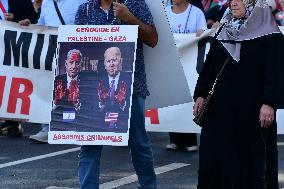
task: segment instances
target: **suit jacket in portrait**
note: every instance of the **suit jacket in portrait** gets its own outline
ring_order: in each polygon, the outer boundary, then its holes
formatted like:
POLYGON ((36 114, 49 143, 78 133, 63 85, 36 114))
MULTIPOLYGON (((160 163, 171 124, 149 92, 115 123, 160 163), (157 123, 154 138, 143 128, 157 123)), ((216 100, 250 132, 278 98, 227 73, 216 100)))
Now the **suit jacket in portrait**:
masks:
POLYGON ((131 89, 132 73, 124 72, 120 72, 120 77, 119 75, 118 83, 116 88, 113 92, 113 96, 111 93, 111 87, 109 84, 109 80, 108 76, 99 79, 97 90, 98 90, 98 101, 99 99, 98 107, 102 117, 101 121, 101 125, 106 128, 110 128, 110 131, 116 132, 120 132, 125 133, 128 129, 128 125, 129 111, 130 103, 131 89), (113 124, 113 126, 110 125, 113 124))
POLYGON ((73 81, 70 82, 69 87, 66 86, 68 86, 67 81, 67 74, 62 74, 64 75, 59 75, 55 77, 54 84, 53 105, 52 115, 51 126, 51 130, 72 130, 75 128, 71 125, 76 123, 77 119, 78 118, 72 119, 63 119, 63 113, 68 113, 75 114, 76 118, 79 113, 81 105, 79 92, 80 90, 80 76, 78 75, 77 79, 73 81))

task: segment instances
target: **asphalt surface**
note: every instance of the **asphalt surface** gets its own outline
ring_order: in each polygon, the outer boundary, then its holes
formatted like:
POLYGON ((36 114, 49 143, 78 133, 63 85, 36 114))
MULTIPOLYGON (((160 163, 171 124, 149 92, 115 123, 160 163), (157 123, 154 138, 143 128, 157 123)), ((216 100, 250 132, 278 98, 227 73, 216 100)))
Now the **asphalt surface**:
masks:
MULTIPOLYGON (((0 142, 1 146, 0 155, 0 189, 71 189, 78 188, 77 166, 78 162, 78 146, 70 145, 60 145, 38 144, 29 141, 28 136, 35 133, 39 130, 39 126, 24 127, 25 131, 24 136, 20 138, 13 138, 5 136, 0 136, 0 142), (74 152, 64 153, 57 155, 51 153, 62 151, 68 149, 73 149, 74 152), (51 157, 45 157, 40 155, 50 154, 51 157), (33 158, 26 161, 28 162, 19 161, 28 158, 33 158)), ((198 161, 198 153, 194 152, 178 151, 168 151, 164 148, 169 139, 167 133, 149 133, 152 144, 155 161, 155 166, 158 171, 165 172, 158 175, 159 189, 196 189, 198 161), (167 170, 169 165, 174 170, 167 170), (180 169, 178 165, 182 165, 180 169)), ((105 147, 101 161, 101 184, 106 183, 110 185, 104 186, 105 189, 111 188, 110 186, 117 184, 116 180, 135 174, 131 162, 128 147, 105 147), (116 181, 113 183, 108 183, 112 181, 116 181)), ((284 135, 279 136, 279 167, 280 189, 284 188, 284 135)), ((113 188, 124 189, 133 189, 137 187, 137 182, 126 184, 121 185, 113 188)), ((126 183, 132 179, 126 178, 126 183)))

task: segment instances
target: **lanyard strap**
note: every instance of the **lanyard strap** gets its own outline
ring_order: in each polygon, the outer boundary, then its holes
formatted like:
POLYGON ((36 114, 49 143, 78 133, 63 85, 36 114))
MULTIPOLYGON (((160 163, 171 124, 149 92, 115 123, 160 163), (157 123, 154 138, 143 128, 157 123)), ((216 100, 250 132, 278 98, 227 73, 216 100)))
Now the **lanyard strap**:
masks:
POLYGON ((7 13, 7 12, 4 7, 1 0, 0 1, 0 9, 1 9, 3 13, 7 13))
POLYGON ((188 33, 186 32, 187 30, 188 22, 192 8, 192 7, 191 3, 189 6, 191 6, 189 11, 187 17, 185 25, 184 32, 182 33, 188 33))
POLYGON ((61 13, 59 9, 56 1, 54 0, 53 0, 54 6, 58 16, 62 25, 66 25, 61 13))
POLYGON ((208 93, 212 95, 213 94, 215 89, 215 85, 216 85, 218 81, 220 76, 224 69, 229 60, 229 58, 227 58, 224 63, 215 80, 211 90, 211 91, 208 93))

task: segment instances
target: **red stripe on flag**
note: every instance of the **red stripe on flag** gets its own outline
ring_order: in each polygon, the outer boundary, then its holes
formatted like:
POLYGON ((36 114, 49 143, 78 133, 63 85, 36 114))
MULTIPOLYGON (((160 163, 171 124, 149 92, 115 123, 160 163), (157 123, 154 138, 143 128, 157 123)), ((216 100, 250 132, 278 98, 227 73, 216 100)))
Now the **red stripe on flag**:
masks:
POLYGON ((0 2, 0 9, 1 9, 3 13, 7 13, 1 1, 0 2))

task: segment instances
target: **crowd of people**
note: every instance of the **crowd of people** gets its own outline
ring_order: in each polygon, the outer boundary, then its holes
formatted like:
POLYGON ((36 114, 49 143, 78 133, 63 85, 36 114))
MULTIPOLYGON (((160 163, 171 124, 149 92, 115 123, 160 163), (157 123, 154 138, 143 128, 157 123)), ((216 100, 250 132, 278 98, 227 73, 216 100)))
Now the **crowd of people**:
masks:
MULTIPOLYGON (((186 34, 195 33, 198 38, 204 31, 213 27, 218 27, 218 31, 211 43, 211 47, 196 86, 194 97, 195 102, 193 115, 198 115, 213 84, 216 88, 206 113, 200 140, 198 182, 198 189, 278 189, 278 183, 276 118, 276 110, 284 106, 280 97, 284 95, 283 82, 283 76, 278 76, 276 70, 283 69, 280 56, 281 47, 277 46, 283 41, 283 36, 277 26, 284 26, 284 0, 271 0, 267 3, 263 0, 169 0, 163 1, 172 33, 186 34)), ((118 1, 106 0, 0 0, 0 19, 15 22, 25 26, 33 24, 56 27, 69 24, 84 25, 104 25, 117 24, 138 25, 139 29, 135 68, 129 135, 129 144, 133 165, 135 169, 141 189, 157 189, 157 183, 152 152, 145 128, 145 99, 150 93, 147 86, 143 48, 143 43, 154 48, 158 41, 158 36, 153 18, 149 8, 144 0, 124 0, 118 1)), ((80 188, 85 189, 91 188, 95 189, 99 188, 100 162, 103 146, 82 146, 79 156, 79 176, 80 188)), ((194 151, 198 151, 197 134, 193 133, 170 133, 170 144, 166 145, 166 149, 194 151)), ((2 125, 0 129, 7 128, 8 133, 13 131, 13 136, 21 136, 23 131, 19 122, 6 120, 2 125)), ((49 126, 44 124, 39 132, 29 137, 31 141, 47 143, 49 126)), ((105 50, 105 65, 110 54, 122 56, 118 47, 105 50)), ((75 49, 71 53, 80 54, 75 49)))

